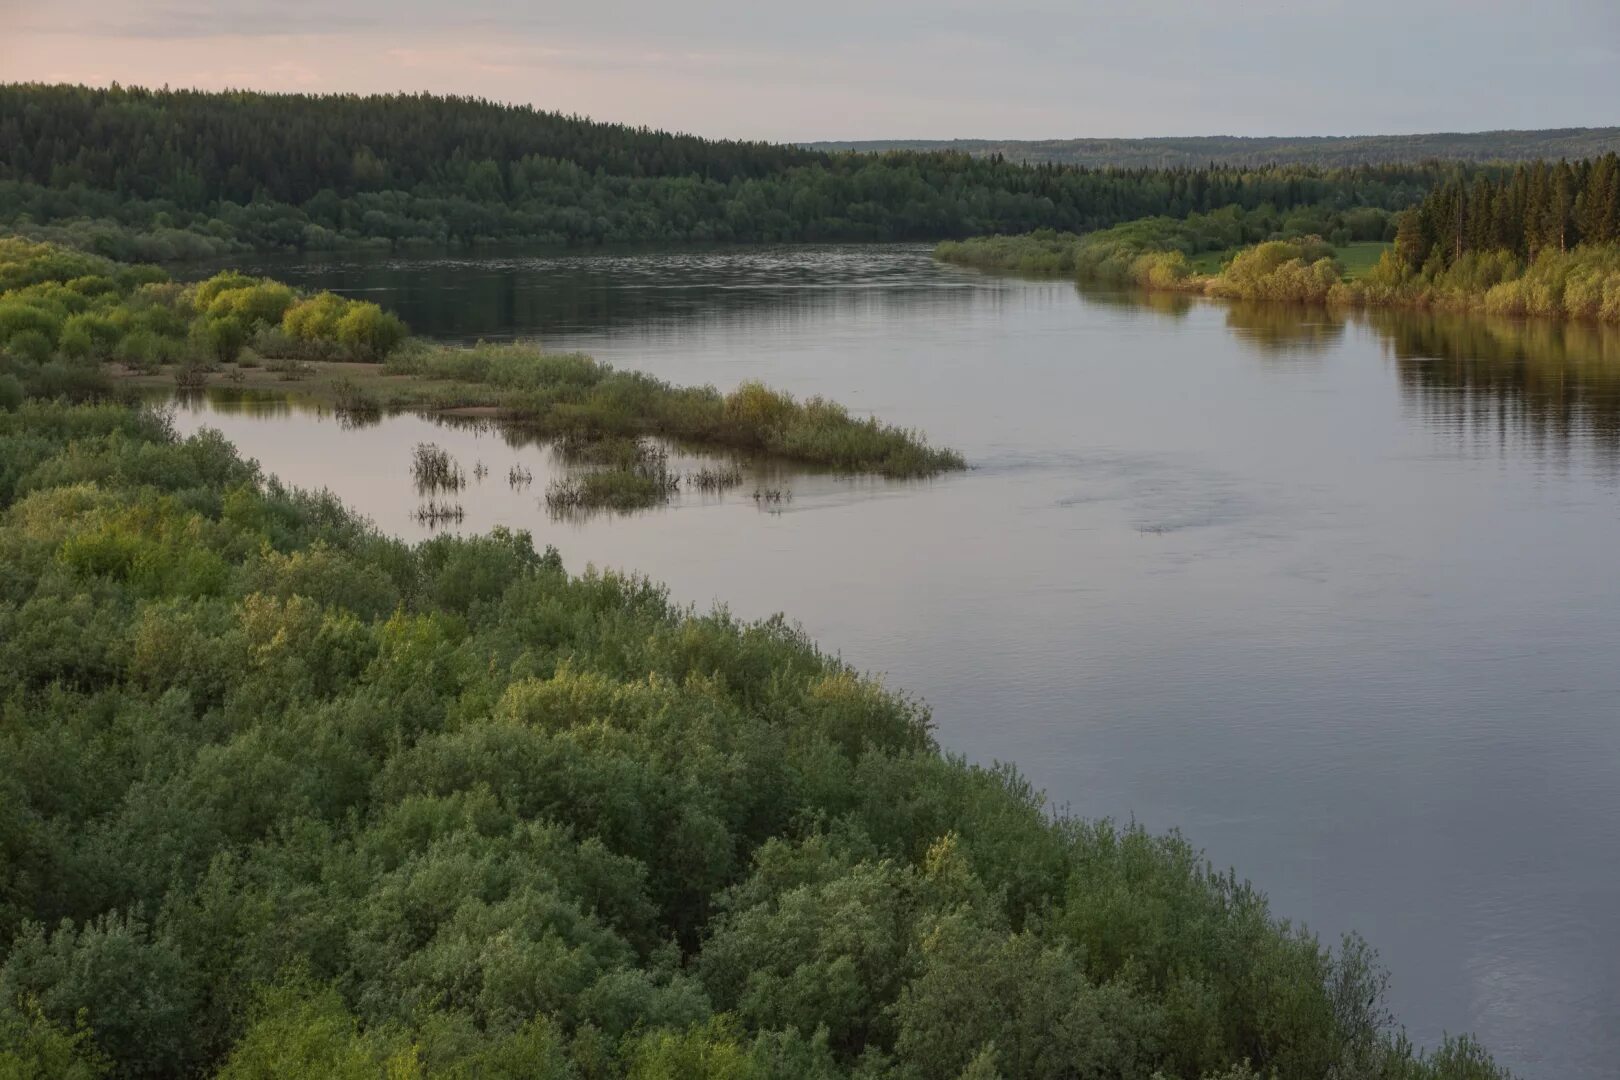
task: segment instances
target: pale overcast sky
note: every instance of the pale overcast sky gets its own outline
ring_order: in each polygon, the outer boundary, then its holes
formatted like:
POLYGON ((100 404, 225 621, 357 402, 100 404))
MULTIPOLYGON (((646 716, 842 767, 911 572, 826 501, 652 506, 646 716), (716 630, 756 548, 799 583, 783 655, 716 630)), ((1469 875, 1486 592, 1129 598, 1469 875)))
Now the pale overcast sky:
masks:
POLYGON ((687 0, 541 0, 526 4, 461 0, 0 0, 0 79, 319 91, 423 90, 474 95, 709 135, 774 139, 1127 136, 1393 133, 1620 124, 1620 0, 1329 0, 1101 3, 1090 0, 687 0))

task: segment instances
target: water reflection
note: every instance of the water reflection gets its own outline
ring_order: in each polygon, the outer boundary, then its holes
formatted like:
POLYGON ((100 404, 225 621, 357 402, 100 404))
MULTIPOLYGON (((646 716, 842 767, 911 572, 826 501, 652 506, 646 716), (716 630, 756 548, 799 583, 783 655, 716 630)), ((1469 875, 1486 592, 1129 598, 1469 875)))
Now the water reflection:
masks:
POLYGON ((444 340, 502 339, 552 335, 586 329, 598 333, 652 329, 768 313, 773 320, 789 322, 868 310, 939 307, 984 299, 984 291, 961 281, 955 297, 937 277, 918 278, 908 264, 928 257, 927 247, 907 246, 910 261, 873 260, 871 245, 848 245, 809 249, 802 247, 754 247, 701 250, 528 254, 464 257, 361 254, 249 257, 228 264, 255 273, 271 275, 298 285, 381 299, 419 333, 444 340))
POLYGON ((215 383, 200 389, 177 389, 171 392, 157 391, 159 396, 172 396, 172 400, 181 406, 196 407, 205 404, 214 412, 230 414, 269 417, 288 416, 296 409, 315 409, 313 405, 301 402, 290 393, 215 383))
POLYGON ((1145 311, 1173 318, 1181 318, 1190 313, 1198 302, 1197 298, 1186 293, 1169 291, 1149 292, 1099 285, 1082 281, 1074 284, 1075 291, 1087 304, 1125 311, 1145 311))
POLYGON ((1564 453, 1575 443, 1589 444, 1595 452, 1612 460, 1620 458, 1620 330, 1604 325, 1469 317, 1441 314, 1416 317, 1409 313, 1377 312, 1365 317, 1395 360, 1401 390, 1408 405, 1427 425, 1472 440, 1503 443, 1526 441, 1550 452, 1564 453))
MULTIPOLYGON (((1265 358, 1318 356, 1341 345, 1348 328, 1357 327, 1374 336, 1393 360, 1404 403, 1424 427, 1472 441, 1537 448, 1538 456, 1567 454, 1574 444, 1589 445, 1598 455, 1620 463, 1620 327, 1595 323, 1521 319, 1406 310, 1337 311, 1320 307, 1276 303, 1200 301, 1170 293, 1187 304, 1206 303, 1218 308, 1233 336, 1265 358)), ((1182 319, 1189 307, 1163 304, 1164 294, 1082 291, 1087 302, 1132 306, 1182 319)))
POLYGON ((1234 301, 1226 304, 1226 324, 1236 337, 1263 354, 1278 355, 1306 355, 1323 352, 1337 344, 1344 334, 1346 321, 1343 315, 1321 307, 1256 301, 1234 301))

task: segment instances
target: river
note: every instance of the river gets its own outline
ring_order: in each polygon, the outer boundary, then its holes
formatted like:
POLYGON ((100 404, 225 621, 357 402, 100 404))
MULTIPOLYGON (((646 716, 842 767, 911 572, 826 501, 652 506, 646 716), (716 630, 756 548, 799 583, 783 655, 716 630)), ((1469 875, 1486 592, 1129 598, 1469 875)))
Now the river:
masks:
POLYGON ((411 446, 429 440, 490 473, 461 494, 467 532, 508 524, 560 549, 567 565, 629 568, 666 583, 677 599, 757 618, 784 611, 824 646, 931 705, 941 744, 976 761, 1011 761, 1060 808, 1179 830, 1268 893, 1275 909, 1333 941, 1352 928, 1370 940, 1392 973, 1391 1006, 1420 1044, 1468 1030, 1526 1078, 1612 1077, 1620 1051, 1620 331, 1396 313, 1360 316, 1083 289, 938 266, 923 247, 883 246, 549 255, 264 258, 249 268, 383 302, 423 334, 454 340, 528 338, 675 381, 730 386, 754 378, 800 395, 823 394, 965 452, 973 469, 919 484, 780 472, 722 496, 692 494, 638 515, 554 519, 540 496, 559 467, 547 449, 490 430, 398 416, 359 428, 306 409, 195 402, 176 413, 182 430, 213 426, 289 484, 329 489, 392 533, 425 537, 408 468, 411 446), (756 502, 760 485, 791 491, 790 502, 756 502), (509 484, 512 465, 533 471, 532 486, 509 484))

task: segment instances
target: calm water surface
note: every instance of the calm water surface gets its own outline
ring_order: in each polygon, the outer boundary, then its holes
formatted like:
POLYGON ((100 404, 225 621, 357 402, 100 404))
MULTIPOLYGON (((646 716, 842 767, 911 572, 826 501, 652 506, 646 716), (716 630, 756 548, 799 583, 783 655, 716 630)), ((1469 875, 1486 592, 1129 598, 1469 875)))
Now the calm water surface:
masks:
POLYGON ((213 425, 290 484, 329 488, 393 533, 419 538, 408 450, 427 439, 491 470, 462 497, 468 531, 510 524, 560 548, 568 565, 630 568, 667 583, 678 599, 758 618, 783 610, 829 648, 931 704, 942 744, 976 759, 1013 761, 1060 806, 1182 831, 1328 940, 1355 928, 1376 945, 1393 974, 1392 1005, 1420 1043, 1469 1030, 1528 1078, 1612 1078, 1620 1055, 1620 343, 1612 332, 1401 315, 1365 318, 1078 291, 1072 284, 991 277, 934 265, 923 248, 843 248, 704 253, 264 263, 277 276, 376 299, 401 311, 418 331, 450 339, 529 337, 673 380, 729 386, 754 377, 799 394, 824 394, 965 451, 974 470, 919 485, 782 473, 637 516, 554 521, 540 497, 559 467, 547 449, 487 431, 402 416, 352 431, 315 412, 196 404, 180 411, 182 429, 213 425), (793 501, 762 509, 748 493, 766 483, 791 489, 793 501), (532 487, 512 489, 506 471, 519 462, 535 474, 532 487))

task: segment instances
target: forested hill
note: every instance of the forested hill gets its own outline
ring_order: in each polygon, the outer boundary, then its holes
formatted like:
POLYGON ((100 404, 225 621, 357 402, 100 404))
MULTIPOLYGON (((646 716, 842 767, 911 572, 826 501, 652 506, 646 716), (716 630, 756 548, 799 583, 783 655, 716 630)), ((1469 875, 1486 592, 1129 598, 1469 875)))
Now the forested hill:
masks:
POLYGON ((425 96, 299 96, 16 84, 0 86, 0 227, 122 258, 159 259, 245 250, 527 241, 540 243, 925 240, 1046 228, 1085 232, 1143 216, 1262 205, 1401 208, 1414 204, 1452 172, 1442 166, 1369 166, 1344 169, 1280 166, 1116 170, 1024 165, 956 153, 838 154, 768 144, 705 140, 471 99, 425 96))
POLYGON ((1286 164, 1334 167, 1441 160, 1483 163, 1591 157, 1620 149, 1620 127, 1604 127, 1399 135, 1269 137, 1202 136, 1196 137, 1020 140, 885 140, 807 143, 807 148, 819 151, 889 152, 894 151, 935 152, 953 151, 976 157, 1002 156, 1011 161, 1101 167, 1153 168, 1200 167, 1212 164, 1251 166, 1266 164, 1286 164))
POLYGON ((146 198, 170 196, 185 204, 203 200, 303 202, 323 191, 409 190, 426 183, 469 180, 475 195, 500 179, 466 175, 466 163, 517 161, 527 157, 567 160, 585 170, 633 177, 696 176, 720 181, 765 176, 826 157, 798 147, 753 142, 715 141, 469 98, 423 95, 286 95, 244 92, 225 93, 13 84, 0 87, 0 144, 6 177, 59 186, 78 183, 146 198))

